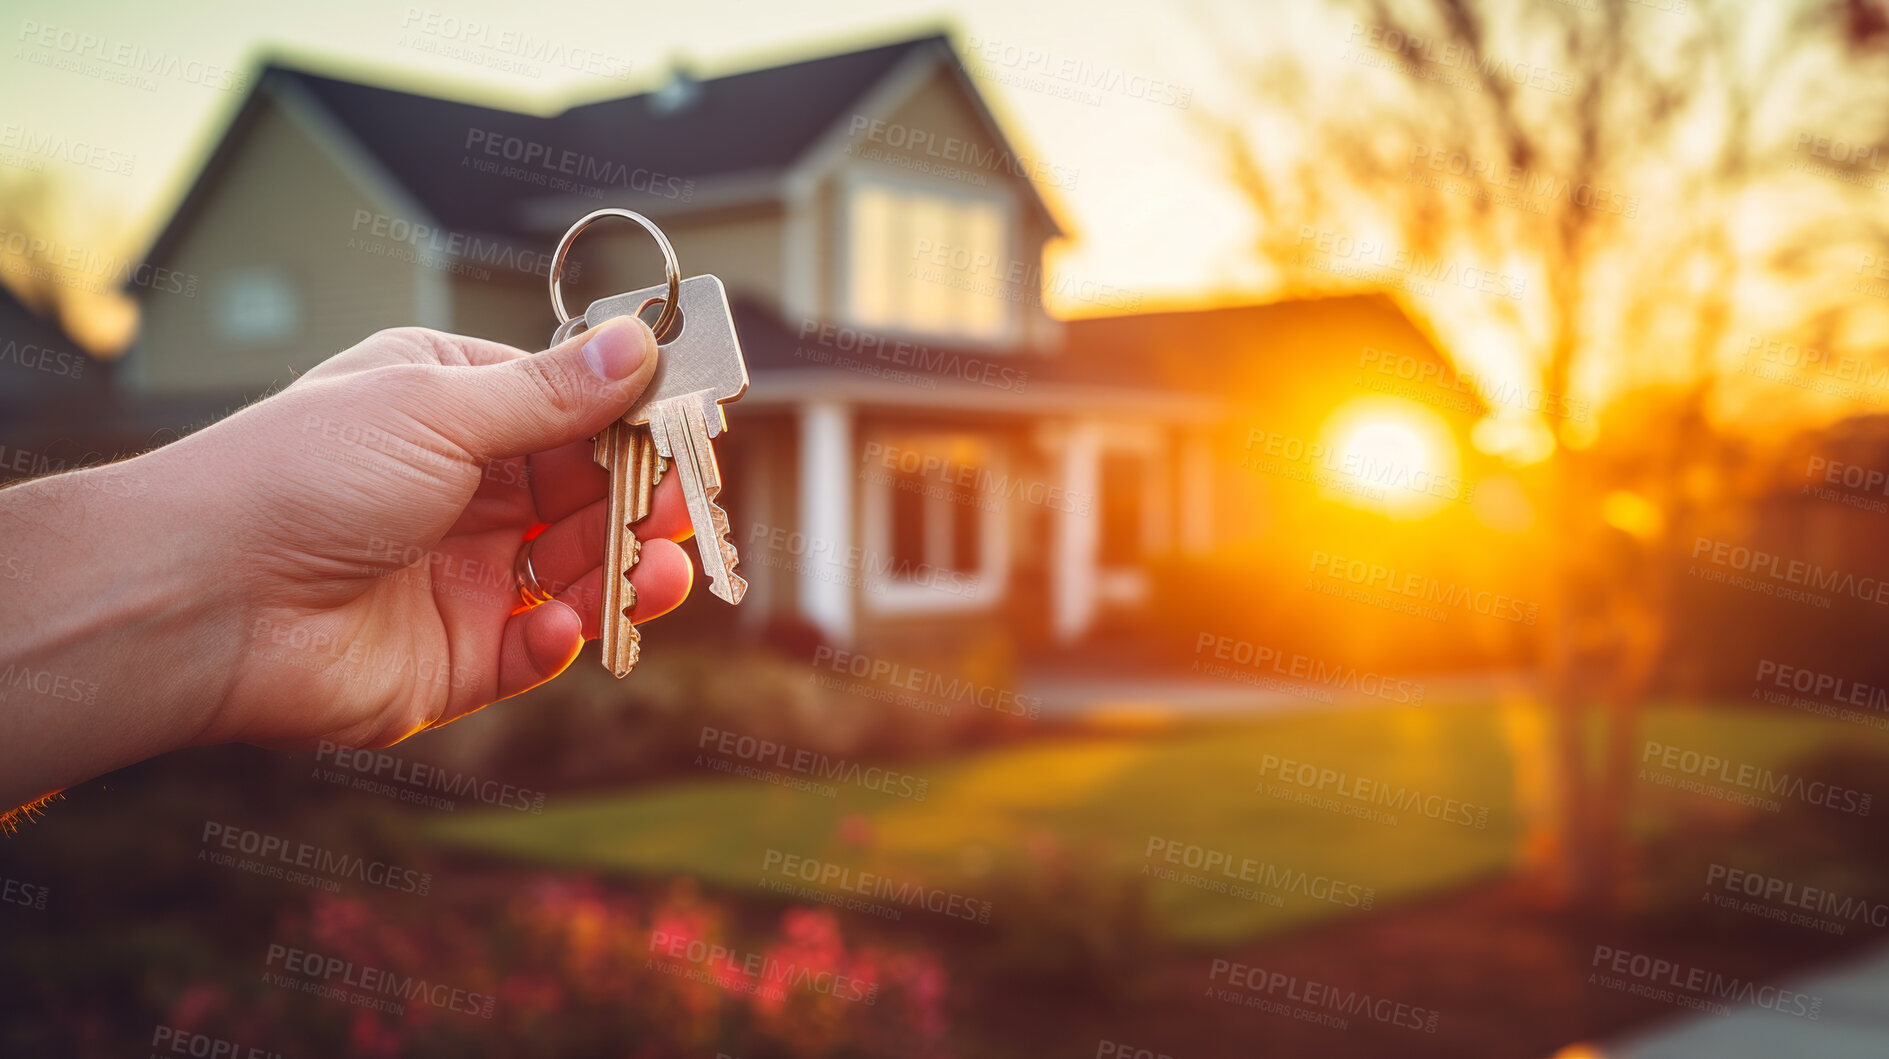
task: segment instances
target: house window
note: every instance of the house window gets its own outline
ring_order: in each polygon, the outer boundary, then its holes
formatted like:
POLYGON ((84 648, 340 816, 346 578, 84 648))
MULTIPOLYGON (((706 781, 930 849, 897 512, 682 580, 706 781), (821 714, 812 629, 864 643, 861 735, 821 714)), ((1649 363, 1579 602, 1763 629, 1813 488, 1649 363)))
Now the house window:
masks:
POLYGON ((1106 567, 1126 567, 1138 564, 1145 557, 1142 486, 1148 481, 1146 461, 1139 452, 1106 450, 1101 462, 1100 485, 1098 563, 1106 567))
POLYGON ((1002 499, 994 494, 1005 480, 992 445, 969 436, 935 436, 887 442, 885 452, 899 454, 895 460, 870 463, 863 479, 865 601, 870 608, 882 612, 908 613, 970 609, 999 599, 1008 567, 1007 527, 1002 499))
POLYGON ((288 276, 279 270, 268 268, 249 268, 227 274, 216 287, 211 309, 213 326, 217 335, 231 345, 252 345, 282 341, 294 336, 300 325, 299 300, 288 276))
POLYGON ((1009 321, 1007 291, 1015 286, 1004 208, 998 200, 940 193, 877 182, 863 182, 852 188, 848 218, 848 298, 850 319, 862 326, 888 328, 924 334, 995 341, 1004 337, 1009 321))

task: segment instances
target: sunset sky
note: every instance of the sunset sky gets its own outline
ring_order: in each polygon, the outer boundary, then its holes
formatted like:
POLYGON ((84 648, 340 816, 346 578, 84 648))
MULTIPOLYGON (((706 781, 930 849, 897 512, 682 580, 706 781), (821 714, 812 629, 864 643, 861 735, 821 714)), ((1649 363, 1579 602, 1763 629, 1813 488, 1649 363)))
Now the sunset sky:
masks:
MULTIPOLYGON (((1234 106, 1233 84, 1216 64, 1216 42, 1275 40, 1282 23, 1305 23, 1312 15, 1173 9, 1156 17, 1129 3, 1014 3, 974 0, 948 5, 908 0, 792 6, 721 0, 664 5, 583 0, 531 5, 475 0, 430 6, 350 0, 288 10, 234 3, 76 5, 30 0, 7 6, 8 63, 0 64, 0 93, 11 102, 0 136, 70 134, 121 155, 130 173, 108 172, 47 159, 42 173, 61 187, 63 237, 134 254, 147 243, 182 194, 242 97, 172 76, 133 86, 24 60, 41 26, 102 39, 95 55, 138 49, 236 73, 251 72, 265 55, 279 55, 327 72, 515 109, 553 112, 564 105, 637 92, 660 82, 673 60, 685 57, 703 77, 945 28, 963 48, 973 40, 1046 55, 1037 63, 987 63, 980 83, 1023 151, 1075 173, 1057 204, 1076 239, 1056 265, 1074 279, 1108 283, 1140 294, 1147 303, 1199 301, 1210 292, 1255 290, 1267 282, 1250 260, 1251 213, 1226 181, 1203 120, 1209 110, 1234 106), (507 58, 499 47, 471 48, 484 62, 421 50, 439 39, 445 16, 487 23, 483 40, 524 34, 571 47, 591 47, 626 69, 621 79, 546 65, 532 73, 487 66, 507 58), (1018 82, 1077 65, 1124 87, 1070 100, 1018 82), (1186 108, 1132 95, 1129 88, 1182 102, 1186 108)), ((1333 56, 1342 46, 1342 22, 1327 19, 1321 26, 1297 25, 1294 38, 1329 35, 1333 56)), ((28 175, 15 164, 0 168, 0 180, 28 175)))

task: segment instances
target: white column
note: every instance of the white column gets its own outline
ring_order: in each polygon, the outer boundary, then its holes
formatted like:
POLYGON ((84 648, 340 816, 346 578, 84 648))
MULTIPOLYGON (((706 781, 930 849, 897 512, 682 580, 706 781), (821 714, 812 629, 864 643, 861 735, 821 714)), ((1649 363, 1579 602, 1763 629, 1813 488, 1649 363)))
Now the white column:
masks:
POLYGON ((1052 567, 1053 630, 1057 638, 1068 643, 1086 631, 1094 619, 1097 596, 1097 559, 1101 513, 1100 461, 1102 438, 1099 423, 1083 422, 1073 425, 1064 442, 1062 479, 1066 491, 1079 502, 1070 506, 1079 509, 1059 513, 1052 567))
POLYGON ((805 555, 797 557, 804 563, 798 596, 800 614, 835 643, 851 643, 854 630, 854 592, 845 558, 852 548, 853 490, 857 461, 852 451, 850 409, 839 403, 819 402, 802 406, 799 417, 799 527, 809 541, 805 555))

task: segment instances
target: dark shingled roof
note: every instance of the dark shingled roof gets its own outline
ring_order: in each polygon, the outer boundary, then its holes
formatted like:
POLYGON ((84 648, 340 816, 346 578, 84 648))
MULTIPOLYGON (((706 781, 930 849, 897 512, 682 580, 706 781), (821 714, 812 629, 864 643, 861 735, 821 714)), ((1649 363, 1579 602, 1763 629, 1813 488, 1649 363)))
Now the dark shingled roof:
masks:
MULTIPOLYGON (((546 118, 340 80, 271 64, 262 76, 300 86, 328 109, 433 217, 454 230, 530 237, 517 207, 542 189, 462 165, 466 158, 514 162, 520 147, 559 159, 568 152, 593 173, 639 171, 687 180, 785 168, 797 159, 859 99, 906 57, 924 46, 949 48, 945 37, 934 35, 883 46, 699 81, 693 99, 680 109, 664 110, 657 91, 583 105, 546 118), (510 155, 484 153, 487 145, 509 139, 510 155)), ((619 188, 608 179, 565 173, 580 183, 619 188)))

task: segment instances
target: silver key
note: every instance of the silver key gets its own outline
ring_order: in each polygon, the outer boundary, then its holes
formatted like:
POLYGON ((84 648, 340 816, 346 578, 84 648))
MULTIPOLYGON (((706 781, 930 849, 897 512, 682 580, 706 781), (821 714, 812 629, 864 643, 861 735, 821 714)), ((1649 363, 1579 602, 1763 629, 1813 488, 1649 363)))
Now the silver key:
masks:
MULTIPOLYGON (((726 512, 715 502, 723 486, 711 441, 727 427, 722 404, 740 399, 749 381, 723 284, 711 274, 682 279, 679 290, 680 318, 662 344, 657 373, 638 403, 621 422, 647 426, 656 453, 671 462, 682 483, 700 558, 712 592, 732 605, 740 603, 748 583, 733 571, 739 561, 726 512)), ((598 300, 590 305, 582 319, 592 328, 615 316, 638 314, 667 294, 664 285, 598 300)))

